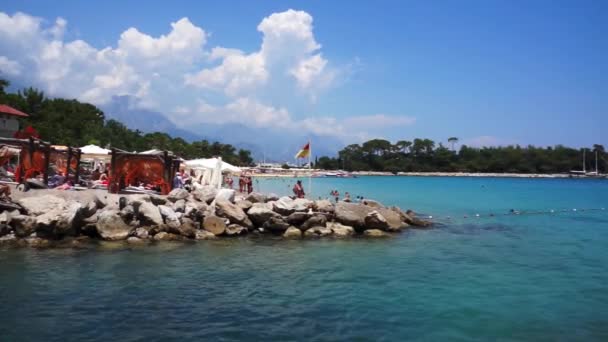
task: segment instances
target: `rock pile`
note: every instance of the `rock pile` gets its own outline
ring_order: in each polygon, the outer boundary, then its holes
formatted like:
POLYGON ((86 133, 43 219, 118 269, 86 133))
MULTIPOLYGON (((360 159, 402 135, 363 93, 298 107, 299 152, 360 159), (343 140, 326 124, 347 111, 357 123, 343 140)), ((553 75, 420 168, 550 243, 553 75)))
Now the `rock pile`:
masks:
POLYGON ((48 246, 50 241, 83 237, 106 240, 125 240, 129 243, 140 244, 149 241, 160 241, 203 240, 239 236, 247 234, 281 236, 289 239, 331 237, 342 238, 355 236, 386 237, 409 228, 428 227, 431 223, 417 218, 410 212, 404 212, 396 207, 386 207, 374 200, 364 204, 341 202, 335 205, 327 200, 294 199, 253 193, 244 198, 237 197, 234 190, 203 187, 190 193, 182 189, 175 189, 168 196, 146 195, 124 195, 106 194, 86 203, 64 199, 50 195, 22 198, 15 203, 22 209, 0 212, 0 243, 18 242, 22 245, 48 246))

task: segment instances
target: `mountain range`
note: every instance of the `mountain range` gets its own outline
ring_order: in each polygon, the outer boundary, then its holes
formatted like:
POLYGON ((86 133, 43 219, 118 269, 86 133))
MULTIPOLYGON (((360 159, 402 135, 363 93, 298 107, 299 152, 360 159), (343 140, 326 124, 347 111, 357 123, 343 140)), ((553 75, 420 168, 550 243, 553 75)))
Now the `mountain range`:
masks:
POLYGON ((135 106, 132 98, 128 96, 114 96, 112 101, 101 107, 107 119, 113 119, 122 123, 131 129, 136 129, 145 133, 158 132, 163 132, 175 137, 180 137, 189 142, 205 139, 209 141, 216 141, 233 145, 238 148, 249 150, 256 161, 279 162, 293 161, 294 156, 310 138, 313 156, 334 156, 343 147, 343 143, 337 138, 326 136, 299 134, 289 134, 287 137, 284 133, 268 129, 251 127, 241 124, 204 124, 193 126, 191 130, 181 129, 160 112, 139 108, 135 106))

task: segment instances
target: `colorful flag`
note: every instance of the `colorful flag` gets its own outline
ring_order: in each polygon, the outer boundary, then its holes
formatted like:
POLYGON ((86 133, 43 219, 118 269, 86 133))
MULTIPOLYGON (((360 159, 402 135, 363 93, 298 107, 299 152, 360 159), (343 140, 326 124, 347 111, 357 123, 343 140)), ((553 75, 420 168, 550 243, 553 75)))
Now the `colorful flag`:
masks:
POLYGON ((309 157, 310 153, 310 142, 308 142, 295 156, 296 159, 309 157))

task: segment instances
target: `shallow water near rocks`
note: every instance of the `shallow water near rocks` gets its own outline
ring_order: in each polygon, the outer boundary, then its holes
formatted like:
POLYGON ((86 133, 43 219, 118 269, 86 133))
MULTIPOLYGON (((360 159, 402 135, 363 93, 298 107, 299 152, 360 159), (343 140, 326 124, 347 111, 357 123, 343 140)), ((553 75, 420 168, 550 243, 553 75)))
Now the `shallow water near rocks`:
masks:
MULTIPOLYGON (((325 196, 333 188, 407 208, 432 216, 442 225, 432 230, 412 230, 389 239, 367 239, 290 241, 246 238, 194 243, 165 243, 135 247, 124 244, 103 244, 84 249, 0 249, 0 341, 120 340, 125 341, 162 340, 397 340, 414 339, 437 340, 608 340, 608 211, 608 182, 599 180, 506 179, 386 177, 363 177, 355 179, 313 179, 313 194, 325 196), (510 209, 519 210, 521 215, 508 215, 510 209)), ((294 180, 261 179, 256 185, 262 190, 287 195, 294 180)))

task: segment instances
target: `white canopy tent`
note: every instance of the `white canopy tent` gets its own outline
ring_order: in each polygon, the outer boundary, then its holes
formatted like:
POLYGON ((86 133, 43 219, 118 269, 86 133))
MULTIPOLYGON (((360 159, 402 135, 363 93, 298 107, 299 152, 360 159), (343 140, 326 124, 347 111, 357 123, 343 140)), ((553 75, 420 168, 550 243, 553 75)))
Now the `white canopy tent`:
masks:
POLYGON ((216 170, 218 166, 218 161, 220 164, 220 168, 221 172, 225 172, 240 173, 242 170, 239 168, 221 160, 221 158, 206 158, 208 159, 202 158, 204 159, 196 159, 183 162, 188 168, 195 169, 209 169, 216 170))
POLYGON ((206 159, 197 159, 184 162, 185 166, 190 169, 199 170, 203 171, 201 182, 202 185, 210 185, 219 189, 221 186, 223 178, 223 173, 240 173, 241 169, 223 161, 219 158, 210 158, 206 159))
POLYGON ((82 154, 87 155, 109 155, 111 151, 107 149, 99 147, 100 146, 94 145, 87 145, 85 146, 80 148, 82 154))

